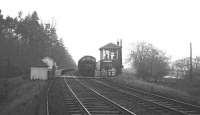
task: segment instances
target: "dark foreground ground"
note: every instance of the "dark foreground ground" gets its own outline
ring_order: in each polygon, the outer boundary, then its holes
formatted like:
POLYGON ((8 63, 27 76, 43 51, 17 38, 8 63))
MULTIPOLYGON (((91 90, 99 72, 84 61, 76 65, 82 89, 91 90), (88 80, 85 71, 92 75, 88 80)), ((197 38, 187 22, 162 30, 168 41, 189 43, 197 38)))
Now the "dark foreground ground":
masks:
POLYGON ((64 94, 65 86, 63 82, 62 78, 58 78, 45 81, 39 80, 32 81, 32 80, 25 79, 22 77, 15 77, 17 78, 12 78, 8 80, 8 88, 7 86, 8 93, 6 98, 1 100, 0 107, 0 115, 46 115, 47 109, 47 91, 50 86, 49 95, 49 109, 50 109, 55 113, 53 114, 62 115, 64 114, 65 107, 64 104, 64 94))
POLYGON ((7 94, 6 98, 1 99, 0 108, 0 115, 44 115, 45 113, 45 98, 46 88, 48 85, 47 81, 38 81, 40 80, 33 81, 26 79, 25 79, 22 77, 14 77, 16 78, 12 78, 8 79, 7 88, 7 94))
POLYGON ((186 101, 186 102, 195 104, 200 105, 200 80, 198 79, 188 80, 190 79, 177 80, 173 79, 169 80, 169 79, 164 81, 164 80, 156 82, 150 82, 139 79, 133 74, 127 73, 125 73, 121 75, 110 79, 111 80, 118 83, 130 85, 138 88, 147 91, 155 93, 172 98, 174 98, 178 100, 186 101))
MULTIPOLYGON (((61 115, 65 113, 67 109, 66 108, 64 104, 64 95, 65 89, 66 87, 61 78, 53 79, 55 80, 39 81, 40 80, 32 81, 27 79, 23 79, 23 77, 15 77, 17 78, 12 78, 8 80, 8 85, 7 87, 8 91, 7 98, 0 101, 0 115, 44 115, 46 114, 46 110, 47 90, 50 85, 51 89, 49 95, 49 109, 50 109, 56 114, 61 115)), ((179 81, 175 83, 151 83, 140 80, 137 79, 134 75, 130 74, 123 74, 123 75, 111 78, 109 80, 123 84, 132 85, 145 90, 150 91, 161 94, 166 96, 173 97, 179 99, 184 100, 187 102, 191 102, 195 104, 200 104, 200 94, 199 92, 200 88, 199 83, 196 82, 192 84, 188 81, 179 81)))

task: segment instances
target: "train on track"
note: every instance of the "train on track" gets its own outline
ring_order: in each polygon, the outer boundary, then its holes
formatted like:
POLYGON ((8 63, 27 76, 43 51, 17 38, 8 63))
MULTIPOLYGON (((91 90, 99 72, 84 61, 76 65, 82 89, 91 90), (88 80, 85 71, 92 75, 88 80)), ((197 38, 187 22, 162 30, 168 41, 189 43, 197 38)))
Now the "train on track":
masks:
POLYGON ((120 43, 118 40, 117 43, 118 44, 110 43, 109 43, 105 45, 104 46, 99 48, 100 52, 100 59, 97 63, 96 60, 93 56, 85 56, 81 58, 78 62, 78 71, 79 75, 84 76, 94 76, 107 77, 116 76, 120 74, 121 74, 123 66, 122 63, 122 42, 120 39, 120 43))
POLYGON ((89 77, 94 76, 95 76, 96 64, 96 58, 92 56, 85 56, 81 58, 78 62, 78 71, 81 76, 91 76, 89 77))

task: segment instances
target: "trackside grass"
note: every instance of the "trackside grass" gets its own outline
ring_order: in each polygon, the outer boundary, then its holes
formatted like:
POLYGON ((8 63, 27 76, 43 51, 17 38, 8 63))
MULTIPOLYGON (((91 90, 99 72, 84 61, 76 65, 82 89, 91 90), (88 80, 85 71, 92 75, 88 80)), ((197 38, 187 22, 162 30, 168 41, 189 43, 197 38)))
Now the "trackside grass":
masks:
POLYGON ((45 105, 43 104, 45 100, 44 97, 46 97, 41 94, 44 93, 44 90, 47 85, 47 82, 45 81, 32 81, 27 79, 23 79, 23 77, 16 77, 14 78, 9 78, 8 81, 8 92, 7 97, 3 104, 0 107, 0 114, 3 115, 41 115, 45 113, 43 112, 41 112, 46 110, 44 109, 45 105), (42 109, 42 111, 41 110, 39 109, 42 109))
MULTIPOLYGON (((112 81, 117 82, 121 84, 124 84, 136 87, 143 90, 151 92, 165 96, 172 98, 173 98, 196 104, 200 105, 200 91, 199 93, 200 87, 198 87, 200 86, 196 87, 197 85, 190 83, 190 85, 186 84, 186 82, 189 83, 189 81, 178 81, 181 83, 176 82, 168 83, 153 83, 145 81, 142 80, 137 78, 134 74, 130 73, 123 73, 123 74, 116 77, 111 78, 112 81)), ((199 83, 200 85, 200 82, 199 83)))

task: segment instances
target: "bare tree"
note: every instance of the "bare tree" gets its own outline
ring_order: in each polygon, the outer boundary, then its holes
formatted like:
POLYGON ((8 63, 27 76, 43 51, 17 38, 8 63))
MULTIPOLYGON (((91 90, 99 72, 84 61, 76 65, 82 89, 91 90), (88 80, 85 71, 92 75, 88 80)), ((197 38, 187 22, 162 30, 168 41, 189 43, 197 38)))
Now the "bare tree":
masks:
POLYGON ((156 48, 151 44, 145 42, 141 42, 137 44, 136 43, 136 48, 134 48, 131 52, 129 57, 129 61, 132 62, 132 67, 134 67, 138 76, 144 78, 142 79, 152 78, 156 78, 161 77, 167 74, 169 69, 169 62, 168 64, 169 59, 165 54, 163 51, 159 50, 156 48))
MULTIPOLYGON (((175 73, 176 71, 176 76, 179 77, 185 77, 189 76, 190 66, 190 58, 188 57, 184 57, 186 58, 179 59, 174 61, 172 65, 174 68, 175 73)), ((192 59, 193 67, 192 65, 193 71, 194 76, 199 75, 200 75, 200 71, 199 73, 200 67, 200 57, 196 56, 198 57, 192 59)))

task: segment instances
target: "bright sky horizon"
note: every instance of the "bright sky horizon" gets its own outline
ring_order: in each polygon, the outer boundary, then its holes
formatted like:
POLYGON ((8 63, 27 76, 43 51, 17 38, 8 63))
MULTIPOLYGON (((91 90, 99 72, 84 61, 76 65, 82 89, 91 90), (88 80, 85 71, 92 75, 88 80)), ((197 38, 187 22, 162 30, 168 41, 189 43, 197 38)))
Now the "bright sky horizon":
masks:
POLYGON ((78 0, 31 0, 33 1, 25 0, 19 0, 15 1, 8 0, 1 2, 0 7, 4 16, 9 15, 13 17, 17 16, 19 11, 22 11, 24 16, 36 10, 42 22, 52 22, 52 19, 56 24, 58 36, 64 40, 64 43, 70 53, 76 62, 85 55, 91 55, 95 57, 99 60, 99 48, 104 45, 111 42, 116 43, 118 39, 123 39, 123 61, 124 63, 131 48, 131 44, 135 43, 138 41, 145 41, 151 43, 156 47, 164 51, 174 60, 189 56, 189 43, 191 42, 193 46, 193 56, 200 56, 200 16, 200 0, 166 0, 168 1, 160 0, 138 0, 140 1, 132 0, 78 0))

